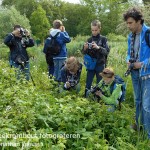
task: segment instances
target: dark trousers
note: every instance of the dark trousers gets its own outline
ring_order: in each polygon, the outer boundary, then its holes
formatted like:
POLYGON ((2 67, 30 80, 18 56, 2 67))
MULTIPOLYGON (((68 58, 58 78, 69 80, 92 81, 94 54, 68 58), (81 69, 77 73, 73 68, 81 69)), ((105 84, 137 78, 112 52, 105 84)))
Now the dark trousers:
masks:
POLYGON ((101 72, 102 72, 105 67, 104 63, 103 65, 96 65, 95 69, 93 70, 87 70, 86 85, 85 94, 86 96, 86 92, 90 89, 95 75, 96 75, 96 83, 98 84, 102 78, 99 74, 101 72))

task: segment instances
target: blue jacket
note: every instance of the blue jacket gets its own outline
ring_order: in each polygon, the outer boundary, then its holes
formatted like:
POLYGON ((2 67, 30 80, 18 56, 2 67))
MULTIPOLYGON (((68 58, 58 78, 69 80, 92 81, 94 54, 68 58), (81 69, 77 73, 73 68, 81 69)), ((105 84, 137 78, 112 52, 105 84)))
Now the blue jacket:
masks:
POLYGON ((31 47, 34 46, 34 40, 30 38, 29 37, 26 41, 24 38, 15 37, 11 32, 10 34, 8 34, 4 40, 5 45, 7 45, 10 49, 10 59, 11 61, 15 61, 15 60, 18 55, 22 55, 26 58, 27 62, 29 59, 26 49, 27 47, 31 47), (25 41, 22 40, 24 39, 25 41))
MULTIPOLYGON (((140 70, 140 74, 141 78, 143 76, 149 75, 150 73, 150 48, 147 44, 145 40, 145 33, 148 29, 148 28, 144 23, 142 29, 142 30, 140 34, 140 43, 139 58, 139 62, 143 62, 143 64, 140 70)), ((128 37, 128 48, 127 57, 127 61, 129 61, 130 57, 131 44, 131 40, 132 34, 131 32, 128 37)), ((149 37, 150 39, 150 36, 149 37)))
MULTIPOLYGON (((58 29, 53 29, 50 33, 50 35, 54 37, 58 32, 59 32, 59 33, 56 39, 60 46, 61 46, 61 50, 59 54, 58 55, 53 57, 53 59, 57 59, 66 58, 67 56, 67 52, 66 43, 69 43, 71 40, 67 32, 66 31, 62 32, 58 29)), ((49 37, 48 37, 45 42, 44 48, 43 51, 45 54, 47 51, 48 46, 50 43, 51 38, 49 37)))

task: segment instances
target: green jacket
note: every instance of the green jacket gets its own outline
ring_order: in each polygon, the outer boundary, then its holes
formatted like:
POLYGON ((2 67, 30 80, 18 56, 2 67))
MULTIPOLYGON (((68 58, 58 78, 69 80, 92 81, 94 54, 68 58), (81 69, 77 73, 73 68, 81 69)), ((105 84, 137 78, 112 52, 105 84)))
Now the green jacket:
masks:
POLYGON ((101 89, 103 93, 103 97, 102 95, 101 100, 103 100, 105 104, 109 104, 116 105, 118 104, 118 99, 121 95, 122 90, 121 89, 121 84, 116 84, 116 88, 114 89, 112 93, 111 93, 110 89, 112 84, 113 84, 113 80, 110 84, 107 85, 105 84, 103 79, 98 83, 98 87, 101 88, 101 89))

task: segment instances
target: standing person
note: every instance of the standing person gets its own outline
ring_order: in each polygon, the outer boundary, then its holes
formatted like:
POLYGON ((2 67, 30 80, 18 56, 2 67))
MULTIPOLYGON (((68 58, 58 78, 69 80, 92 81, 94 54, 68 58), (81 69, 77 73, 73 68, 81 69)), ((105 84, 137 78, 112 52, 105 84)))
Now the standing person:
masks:
POLYGON ((128 66, 133 65, 133 69, 131 69, 131 75, 134 92, 135 105, 136 109, 136 123, 131 127, 136 130, 140 129, 141 124, 142 125, 147 133, 148 133, 148 137, 150 140, 150 91, 149 93, 150 87, 150 65, 149 61, 150 57, 150 48, 147 43, 145 39, 145 35, 148 28, 144 23, 143 15, 142 14, 140 10, 136 8, 132 8, 127 11, 123 16, 127 24, 127 26, 131 32, 128 37, 128 45, 127 62, 128 66))
POLYGON ((85 95, 84 95, 86 98, 86 93, 91 87, 93 80, 93 79, 96 74, 97 82, 98 84, 101 79, 101 76, 99 76, 99 72, 102 72, 106 65, 106 61, 108 54, 110 50, 108 46, 107 40, 105 36, 100 35, 101 27, 101 22, 99 20, 95 20, 91 22, 91 29, 92 35, 87 41, 84 45, 82 51, 83 54, 87 54, 93 58, 96 58, 97 60, 95 68, 93 70, 89 70, 87 69, 86 86, 85 91, 85 95))
MULTIPOLYGON (((47 39, 46 38, 43 50, 44 55, 45 53, 46 62, 48 66, 48 73, 49 71, 48 76, 51 77, 52 77, 54 73, 54 66, 53 57, 50 51, 49 50, 49 46, 51 43, 51 39, 50 34, 47 39)), ((50 33, 53 29, 52 27, 50 30, 50 33)))
POLYGON ((13 32, 8 34, 5 39, 4 42, 10 49, 10 53, 9 60, 11 67, 19 68, 17 70, 17 79, 20 79, 20 74, 23 73, 24 73, 26 80, 29 80, 30 73, 29 62, 29 57, 26 48, 34 46, 34 41, 30 36, 30 34, 28 30, 24 29, 19 25, 15 25, 14 28, 13 32))
POLYGON ((60 20, 54 20, 53 25, 53 30, 51 30, 50 34, 52 37, 56 37, 56 41, 57 41, 60 47, 60 53, 56 55, 53 55, 54 67, 54 76, 56 81, 60 81, 61 75, 61 71, 60 71, 62 66, 64 63, 67 57, 67 52, 66 43, 69 43, 71 40, 68 34, 65 30, 65 28, 60 20))
POLYGON ((79 62, 76 57, 72 56, 67 59, 65 64, 61 70, 61 82, 63 82, 64 83, 63 88, 66 90, 74 89, 78 94, 80 90, 80 79, 82 68, 82 64, 80 63, 79 62))

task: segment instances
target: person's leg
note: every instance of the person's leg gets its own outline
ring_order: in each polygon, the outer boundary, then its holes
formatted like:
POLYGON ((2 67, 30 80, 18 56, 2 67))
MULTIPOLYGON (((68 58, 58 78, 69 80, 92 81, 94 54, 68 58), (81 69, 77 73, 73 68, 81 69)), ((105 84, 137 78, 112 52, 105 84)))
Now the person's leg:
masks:
POLYGON ((21 66, 15 63, 15 62, 11 60, 9 61, 11 68, 13 68, 11 67, 15 68, 15 76, 18 81, 20 79, 21 71, 21 66))
POLYGON ((56 82, 58 78, 58 73, 59 69, 58 71, 59 67, 59 60, 57 59, 52 60, 54 61, 54 75, 56 82))
POLYGON ((53 76, 54 72, 54 64, 52 65, 48 65, 49 76, 53 76))
POLYGON ((143 119, 143 123, 145 131, 148 133, 148 137, 150 140, 150 91, 149 93, 150 87, 150 77, 149 79, 143 80, 142 81, 142 90, 143 88, 142 95, 142 105, 143 119))
POLYGON ((64 57, 63 59, 59 59, 58 70, 58 77, 57 79, 60 83, 61 79, 61 69, 64 64, 66 59, 64 57))
POLYGON ((86 97, 86 92, 91 89, 91 87, 95 73, 95 70, 87 70, 86 84, 85 92, 84 97, 86 97))
POLYGON ((141 112, 142 108, 142 104, 141 89, 142 91, 141 86, 141 81, 139 75, 139 70, 133 70, 131 71, 132 83, 134 91, 134 96, 136 111, 136 117, 135 115, 136 124, 139 128, 142 123, 142 110, 141 112))
POLYGON ((103 71, 105 67, 105 65, 99 65, 101 66, 96 65, 96 69, 94 70, 96 70, 96 74, 97 84, 99 83, 102 78, 99 74, 99 73, 103 71))
POLYGON ((27 81, 29 81, 30 77, 30 66, 29 62, 26 62, 23 69, 24 74, 27 81))

